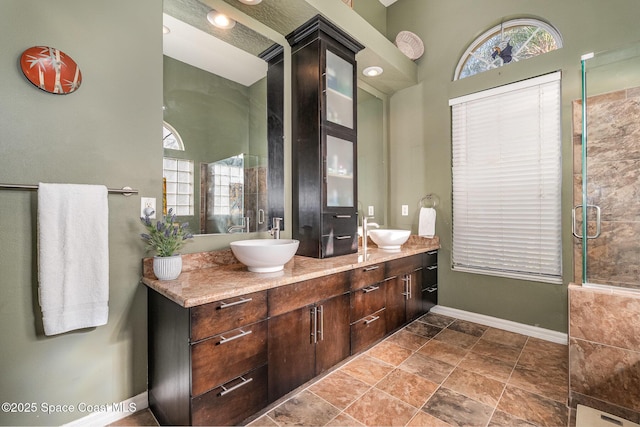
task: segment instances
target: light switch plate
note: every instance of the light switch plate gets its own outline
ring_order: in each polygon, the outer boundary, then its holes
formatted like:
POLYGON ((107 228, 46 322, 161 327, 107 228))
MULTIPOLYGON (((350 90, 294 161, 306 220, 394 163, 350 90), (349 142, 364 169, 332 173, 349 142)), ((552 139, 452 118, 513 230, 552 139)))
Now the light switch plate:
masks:
POLYGON ((374 206, 368 206, 368 216, 372 216, 376 215, 374 213, 374 206))
POLYGON ((401 212, 402 216, 408 216, 408 205, 402 205, 401 208, 401 212))
POLYGON ((150 209, 154 212, 150 215, 148 215, 150 219, 155 219, 156 217, 156 198, 141 197, 141 204, 140 215, 143 219, 146 215, 147 217, 147 212, 145 212, 146 209, 150 209))

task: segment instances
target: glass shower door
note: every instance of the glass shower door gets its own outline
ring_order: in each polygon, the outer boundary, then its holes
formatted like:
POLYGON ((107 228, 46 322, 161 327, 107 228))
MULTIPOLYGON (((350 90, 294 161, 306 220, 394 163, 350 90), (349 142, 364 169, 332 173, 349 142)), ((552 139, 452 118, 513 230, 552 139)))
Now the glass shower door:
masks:
POLYGON ((574 104, 574 147, 576 156, 574 182, 574 235, 580 239, 576 241, 576 258, 581 260, 581 272, 576 268, 576 278, 582 277, 582 283, 597 286, 602 285, 640 289, 640 45, 633 45, 626 48, 586 55, 582 59, 582 97, 579 103, 574 104))

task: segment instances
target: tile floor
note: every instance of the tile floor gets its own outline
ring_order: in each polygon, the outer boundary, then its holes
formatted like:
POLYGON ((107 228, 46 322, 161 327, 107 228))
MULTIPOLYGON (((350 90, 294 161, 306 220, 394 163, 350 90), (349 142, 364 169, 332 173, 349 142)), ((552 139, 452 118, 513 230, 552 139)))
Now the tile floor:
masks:
MULTIPOLYGON (((567 346, 432 313, 428 313, 329 374, 302 387, 285 400, 267 409, 265 413, 250 423, 250 427, 273 426, 493 426, 567 426, 576 423, 567 407, 568 387, 568 361, 567 346)), ((147 425, 142 417, 139 425, 147 425)))
POLYGON ((533 426, 568 426, 570 412, 567 407, 568 387, 568 351, 566 346, 432 313, 428 313, 320 380, 314 382, 251 423, 250 426, 402 426, 533 426))

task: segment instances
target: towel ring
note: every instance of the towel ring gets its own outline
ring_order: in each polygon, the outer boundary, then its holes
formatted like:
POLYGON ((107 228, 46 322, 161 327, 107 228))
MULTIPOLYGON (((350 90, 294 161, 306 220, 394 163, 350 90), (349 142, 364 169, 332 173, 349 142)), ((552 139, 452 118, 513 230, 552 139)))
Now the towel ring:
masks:
POLYGON ((433 208, 437 207, 439 203, 439 197, 433 194, 428 194, 419 200, 419 207, 432 208, 433 208))

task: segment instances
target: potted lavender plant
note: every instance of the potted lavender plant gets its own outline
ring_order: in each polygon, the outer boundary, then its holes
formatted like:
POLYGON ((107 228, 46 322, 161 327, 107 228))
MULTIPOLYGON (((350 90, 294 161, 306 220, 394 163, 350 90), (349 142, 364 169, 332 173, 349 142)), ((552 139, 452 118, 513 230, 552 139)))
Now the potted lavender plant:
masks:
POLYGON ((181 255, 175 253, 193 236, 188 229, 188 223, 176 224, 176 215, 172 213, 172 209, 169 209, 167 215, 154 225, 148 215, 140 219, 149 232, 140 234, 142 238, 147 244, 147 249, 155 251, 153 266, 154 273, 159 280, 172 280, 178 277, 181 272, 182 266, 182 260, 181 255))

